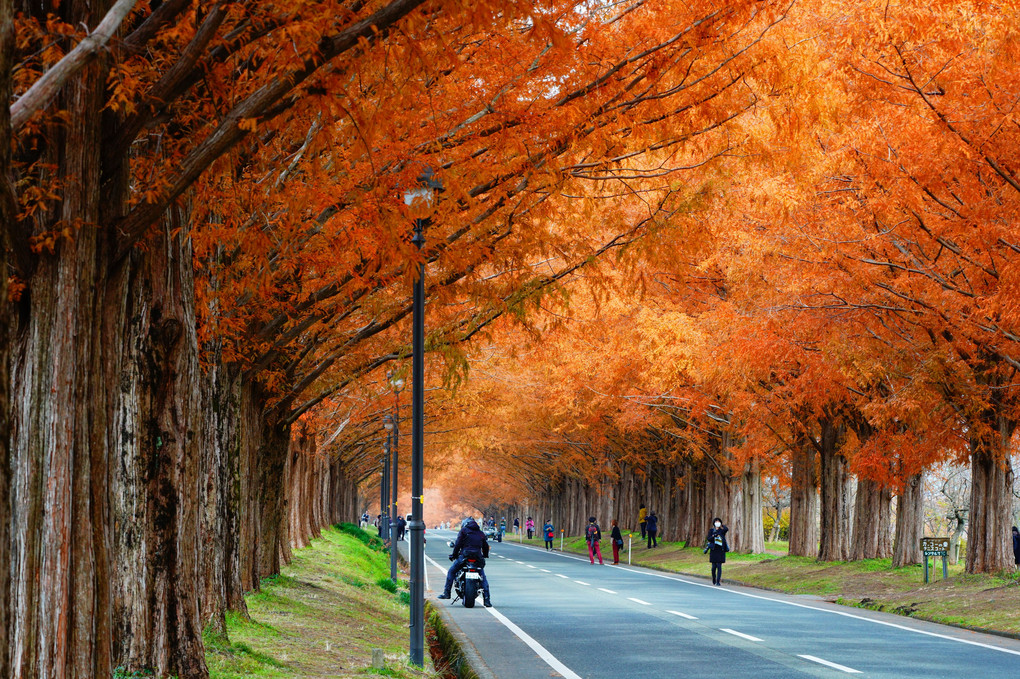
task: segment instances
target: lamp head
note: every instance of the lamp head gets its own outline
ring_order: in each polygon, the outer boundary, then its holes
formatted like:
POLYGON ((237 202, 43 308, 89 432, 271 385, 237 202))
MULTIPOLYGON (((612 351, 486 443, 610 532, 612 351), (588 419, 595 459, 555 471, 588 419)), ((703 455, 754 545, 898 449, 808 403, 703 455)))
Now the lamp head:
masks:
POLYGON ((440 179, 436 177, 431 167, 426 166, 421 174, 417 179, 415 187, 407 190, 403 195, 404 201, 407 206, 413 206, 416 202, 423 201, 429 208, 433 205, 436 195, 444 190, 443 184, 440 179))
POLYGON ((384 426, 385 430, 389 432, 393 430, 394 426, 393 419, 389 414, 384 417, 384 426))

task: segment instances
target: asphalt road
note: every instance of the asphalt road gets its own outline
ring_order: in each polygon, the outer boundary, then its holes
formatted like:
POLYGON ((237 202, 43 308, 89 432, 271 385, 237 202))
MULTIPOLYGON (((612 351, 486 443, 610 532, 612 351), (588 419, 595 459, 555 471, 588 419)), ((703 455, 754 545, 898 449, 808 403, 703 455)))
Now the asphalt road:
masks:
MULTIPOLYGON (((586 558, 513 544, 509 540, 492 544, 486 570, 492 593, 493 609, 482 608, 480 599, 473 610, 437 600, 470 639, 493 676, 509 679, 548 679, 552 677, 651 679, 661 677, 753 677, 757 679, 804 677, 962 678, 981 677, 1020 679, 1020 641, 938 625, 887 614, 842 607, 817 600, 728 585, 715 587, 708 581, 627 566, 591 565, 586 558)), ((429 597, 440 594, 454 532, 429 530, 426 550, 429 597)))

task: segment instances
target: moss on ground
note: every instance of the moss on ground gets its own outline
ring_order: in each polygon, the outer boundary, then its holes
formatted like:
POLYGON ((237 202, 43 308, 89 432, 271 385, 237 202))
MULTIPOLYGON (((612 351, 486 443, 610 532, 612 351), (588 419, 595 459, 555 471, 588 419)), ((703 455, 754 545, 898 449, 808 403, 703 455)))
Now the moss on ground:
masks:
MULTIPOLYGON (((728 554, 722 574, 727 581, 799 595, 816 595, 837 603, 886 611, 937 622, 1020 635, 1020 577, 1017 573, 983 574, 970 575, 963 573, 963 564, 949 566, 949 577, 942 581, 940 563, 930 584, 923 585, 923 568, 919 565, 892 569, 891 559, 872 559, 855 562, 821 562, 811 557, 786 556, 787 543, 768 543, 763 554, 728 554)), ((708 559, 699 547, 688 548, 682 543, 659 541, 659 547, 650 550, 635 538, 632 555, 632 564, 709 578, 711 573, 708 559)), ((566 539, 565 550, 587 555, 587 547, 583 537, 566 539)), ((626 548, 621 553, 621 561, 626 563, 626 548)))
POLYGON ((326 530, 306 548, 294 552, 292 562, 278 575, 262 580, 259 592, 245 596, 250 619, 231 613, 227 619, 227 639, 209 632, 205 633, 206 657, 212 679, 331 677, 389 676, 407 678, 437 676, 430 670, 420 671, 407 665, 408 621, 407 591, 389 581, 389 556, 379 540, 350 524, 326 530), (384 650, 387 668, 379 671, 371 667, 372 648, 384 650))

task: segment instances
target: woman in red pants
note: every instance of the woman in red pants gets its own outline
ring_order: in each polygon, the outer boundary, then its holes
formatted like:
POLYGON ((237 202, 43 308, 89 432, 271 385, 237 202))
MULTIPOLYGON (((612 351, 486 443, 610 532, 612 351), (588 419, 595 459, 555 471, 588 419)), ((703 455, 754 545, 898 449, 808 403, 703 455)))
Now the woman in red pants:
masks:
POLYGON ((611 533, 611 537, 613 552, 613 564, 619 564, 619 550, 623 544, 622 535, 616 519, 613 519, 611 523, 612 527, 611 533))

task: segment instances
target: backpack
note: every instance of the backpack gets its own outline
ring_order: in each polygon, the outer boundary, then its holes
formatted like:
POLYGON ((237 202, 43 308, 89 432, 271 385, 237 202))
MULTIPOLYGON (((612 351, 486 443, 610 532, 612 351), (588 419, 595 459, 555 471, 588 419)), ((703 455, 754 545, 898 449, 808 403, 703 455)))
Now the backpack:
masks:
POLYGON ((589 542, 595 542, 598 534, 598 528, 596 524, 589 524, 586 531, 586 540, 589 542))

